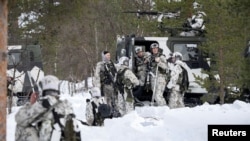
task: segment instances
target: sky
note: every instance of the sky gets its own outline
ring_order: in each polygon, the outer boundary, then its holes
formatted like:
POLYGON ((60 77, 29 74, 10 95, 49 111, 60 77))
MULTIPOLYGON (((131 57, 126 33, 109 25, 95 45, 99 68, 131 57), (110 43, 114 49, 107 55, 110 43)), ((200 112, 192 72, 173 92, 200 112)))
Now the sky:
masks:
MULTIPOLYGON (((207 103, 194 107, 188 107, 173 109, 171 109, 167 106, 158 107, 152 106, 137 107, 124 116, 119 118, 107 119, 104 122, 104 126, 100 127, 92 127, 79 124, 81 131, 81 137, 83 141, 142 141, 140 140, 147 141, 208 141, 208 125, 216 124, 231 125, 250 125, 250 103, 246 103, 242 101, 237 100, 232 103, 220 105, 219 104, 211 105, 207 103)), ((61 87, 61 99, 68 99, 72 103, 74 111, 78 120, 85 121, 85 111, 86 99, 91 97, 87 91, 78 91, 71 96, 68 87, 68 82, 63 80, 61 87)), ((12 108, 12 113, 7 116, 7 141, 15 141, 15 127, 16 125, 14 117, 20 106, 12 108)), ((79 83, 78 85, 79 89, 85 83, 79 83)))

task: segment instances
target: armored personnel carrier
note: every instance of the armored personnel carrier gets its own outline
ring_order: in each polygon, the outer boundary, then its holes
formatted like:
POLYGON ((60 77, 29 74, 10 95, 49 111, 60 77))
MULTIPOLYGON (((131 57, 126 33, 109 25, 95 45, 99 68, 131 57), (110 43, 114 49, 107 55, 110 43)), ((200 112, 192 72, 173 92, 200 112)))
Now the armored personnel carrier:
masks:
POLYGON ((38 87, 36 87, 36 83, 44 77, 41 49, 40 45, 12 45, 8 46, 8 59, 7 74, 8 80, 11 82, 8 82, 8 96, 17 96, 18 100, 16 105, 22 105, 29 99, 29 95, 34 91, 38 91, 38 87))

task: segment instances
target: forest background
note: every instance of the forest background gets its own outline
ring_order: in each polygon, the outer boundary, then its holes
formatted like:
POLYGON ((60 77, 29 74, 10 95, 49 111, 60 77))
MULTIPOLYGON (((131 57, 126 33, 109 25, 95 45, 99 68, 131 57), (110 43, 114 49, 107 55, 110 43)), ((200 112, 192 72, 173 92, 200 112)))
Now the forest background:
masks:
MULTIPOLYGON (((163 24, 169 27, 182 27, 182 24, 194 13, 193 4, 194 0, 185 0, 174 2, 177 0, 12 0, 8 2, 8 45, 17 45, 38 44, 42 46, 43 59, 43 63, 45 74, 53 74, 57 76, 61 79, 72 81, 80 81, 92 75, 97 62, 101 60, 101 52, 108 49, 111 53, 114 60, 115 56, 116 44, 116 37, 119 35, 129 35, 133 34, 137 36, 170 36, 165 32, 160 32, 157 28, 158 24, 154 16, 145 15, 138 18, 135 13, 133 14, 124 13, 124 11, 149 11, 172 12, 178 10, 182 10, 179 19, 165 19, 163 24)), ((244 52, 250 38, 250 14, 250 0, 195 0, 202 5, 201 10, 206 13, 206 34, 207 42, 204 49, 213 54, 212 58, 216 63, 210 68, 220 75, 220 88, 222 89, 231 83, 246 87, 250 87, 250 68, 249 57, 244 59, 244 52)))

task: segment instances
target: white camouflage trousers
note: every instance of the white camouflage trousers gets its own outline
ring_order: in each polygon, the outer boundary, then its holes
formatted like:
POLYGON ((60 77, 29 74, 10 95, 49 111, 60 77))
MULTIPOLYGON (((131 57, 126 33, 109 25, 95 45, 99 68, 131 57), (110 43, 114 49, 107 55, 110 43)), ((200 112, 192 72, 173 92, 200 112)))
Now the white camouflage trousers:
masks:
POLYGON ((157 80, 154 80, 157 78, 151 78, 151 88, 154 94, 154 90, 155 90, 154 99, 156 102, 157 106, 162 106, 166 105, 166 101, 163 96, 163 94, 165 89, 166 83, 166 78, 163 76, 158 76, 157 80))
POLYGON ((183 95, 184 96, 179 89, 179 85, 177 85, 173 88, 172 89, 169 99, 169 107, 170 109, 177 108, 185 107, 183 97, 184 99, 183 95))

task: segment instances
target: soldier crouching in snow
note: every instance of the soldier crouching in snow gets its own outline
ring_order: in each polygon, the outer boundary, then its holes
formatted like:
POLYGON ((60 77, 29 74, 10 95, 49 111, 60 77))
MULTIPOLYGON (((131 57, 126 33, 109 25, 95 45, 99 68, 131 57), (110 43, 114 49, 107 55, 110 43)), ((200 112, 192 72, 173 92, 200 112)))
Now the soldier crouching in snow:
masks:
MULTIPOLYGON (((129 106, 127 104, 127 97, 130 96, 131 96, 133 104, 135 104, 134 101, 135 103, 133 92, 133 88, 140 85, 138 84, 140 84, 138 79, 134 73, 129 69, 129 58, 124 56, 119 59, 119 64, 120 66, 117 73, 116 82, 116 86, 118 89, 117 103, 119 111, 120 112, 122 116, 126 114, 129 110, 129 106)), ((133 106, 134 108, 134 105, 133 106)))
POLYGON ((73 109, 70 103, 66 100, 63 101, 59 99, 59 81, 57 77, 51 75, 47 75, 41 80, 42 94, 39 101, 37 101, 36 94, 32 94, 30 101, 30 103, 26 103, 17 113, 15 116, 16 124, 15 141, 34 141, 69 140, 81 140, 79 131, 78 127, 75 121, 73 124, 73 119, 75 116, 73 112, 73 109), (74 134, 70 134, 71 133, 72 130, 74 134), (70 121, 71 123, 67 122, 70 121))
POLYGON ((90 92, 91 96, 91 99, 87 99, 87 103, 86 108, 85 115, 87 123, 90 126, 103 126, 105 118, 112 118, 112 112, 111 108, 106 102, 103 96, 101 96, 101 93, 99 88, 97 87, 93 87, 90 92))

